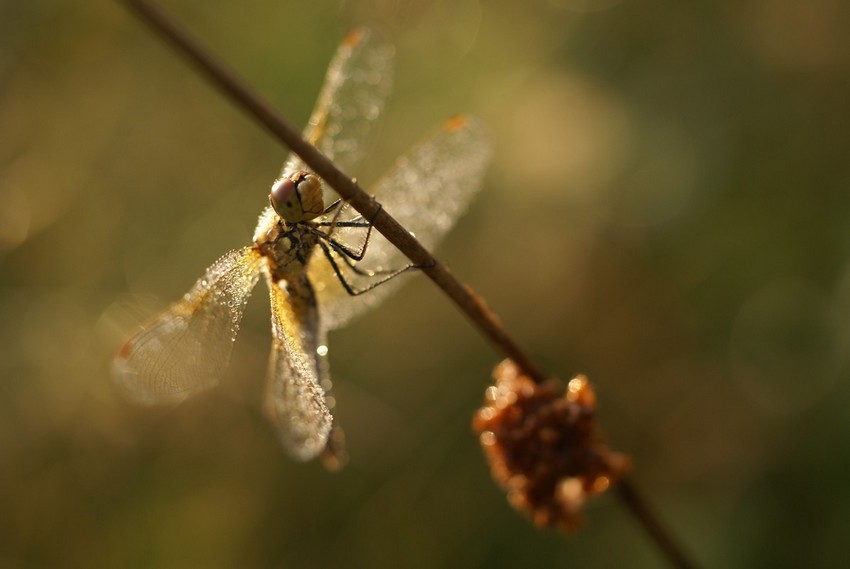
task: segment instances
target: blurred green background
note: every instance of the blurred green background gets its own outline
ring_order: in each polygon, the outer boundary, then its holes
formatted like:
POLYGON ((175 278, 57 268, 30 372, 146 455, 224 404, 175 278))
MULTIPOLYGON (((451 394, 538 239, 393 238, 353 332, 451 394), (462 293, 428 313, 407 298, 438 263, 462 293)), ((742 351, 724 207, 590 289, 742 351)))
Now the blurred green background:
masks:
MULTIPOLYGON (((298 124, 306 120, 337 42, 354 25, 375 25, 397 45, 396 86, 363 170, 355 173, 367 188, 400 152, 445 117, 460 111, 481 115, 497 133, 497 153, 479 199, 437 253, 477 290, 546 369, 564 379, 587 372, 599 392, 602 423, 615 448, 633 454, 636 482, 701 565, 726 567, 835 566, 845 553, 850 511, 850 420, 850 371, 845 360, 850 346, 850 10, 843 0, 708 2, 581 0, 530 1, 210 2, 175 0, 165 6, 298 124)), ((184 293, 214 258, 247 242, 286 151, 203 82, 115 2, 0 1, 0 567, 252 567, 509 567, 541 565, 659 567, 664 561, 612 494, 592 503, 584 529, 573 538, 535 530, 511 509, 493 483, 469 425, 498 356, 431 284, 418 277, 377 310, 329 338, 338 417, 345 429, 352 461, 340 474, 286 459, 260 413, 269 342, 268 300, 260 288, 251 303, 223 385, 174 409, 138 409, 121 399, 107 376, 116 347, 140 322, 184 293)))

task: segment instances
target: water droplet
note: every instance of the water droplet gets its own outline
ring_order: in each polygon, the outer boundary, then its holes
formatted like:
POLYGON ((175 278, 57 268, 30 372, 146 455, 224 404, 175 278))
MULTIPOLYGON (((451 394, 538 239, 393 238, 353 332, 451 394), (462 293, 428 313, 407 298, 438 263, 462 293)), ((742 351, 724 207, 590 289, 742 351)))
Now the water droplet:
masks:
POLYGON ((323 357, 327 355, 328 353, 328 347, 325 345, 321 345, 317 347, 316 351, 318 355, 323 357))

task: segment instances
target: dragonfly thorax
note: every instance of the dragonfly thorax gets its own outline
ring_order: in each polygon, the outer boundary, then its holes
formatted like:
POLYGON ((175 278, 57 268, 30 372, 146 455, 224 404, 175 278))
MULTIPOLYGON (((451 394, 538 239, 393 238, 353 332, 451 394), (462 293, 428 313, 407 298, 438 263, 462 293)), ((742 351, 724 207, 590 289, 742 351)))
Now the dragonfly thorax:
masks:
POLYGON ((286 223, 274 213, 270 213, 270 217, 263 216, 258 227, 259 238, 255 239, 255 244, 261 255, 267 259, 269 270, 275 282, 281 279, 290 280, 303 274, 310 258, 319 241, 319 233, 310 221, 295 223, 286 223))
POLYGON ((274 182, 271 189, 269 198, 271 206, 286 223, 296 223, 311 220, 322 214, 324 210, 323 194, 321 181, 318 177, 303 170, 298 170, 284 174, 274 182))

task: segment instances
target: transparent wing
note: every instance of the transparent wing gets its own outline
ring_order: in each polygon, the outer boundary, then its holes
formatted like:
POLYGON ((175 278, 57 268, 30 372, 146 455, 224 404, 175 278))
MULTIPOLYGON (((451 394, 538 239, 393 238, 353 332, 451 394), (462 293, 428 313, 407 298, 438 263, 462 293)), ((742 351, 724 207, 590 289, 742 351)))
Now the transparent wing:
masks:
POLYGON ((316 302, 309 284, 304 281, 303 286, 288 286, 282 281, 276 284, 265 271, 270 290, 273 338, 265 405, 266 415, 275 427, 282 445, 289 454, 298 460, 309 460, 320 454, 325 448, 332 425, 333 419, 325 400, 325 393, 321 385, 327 385, 327 364, 318 353, 318 347, 324 344, 324 335, 319 326, 316 302))
MULTIPOLYGON (((445 122, 441 128, 401 158, 374 188, 375 196, 386 211, 416 236, 426 248, 433 248, 464 211, 479 188, 492 150, 491 135, 480 120, 470 117, 455 117, 445 122)), ((310 279, 314 283, 322 312, 322 326, 327 329, 339 327, 368 308, 377 304, 405 280, 404 276, 392 280, 360 296, 352 297, 345 292, 323 255, 313 255, 308 268, 310 279)), ((359 268, 376 271, 397 269, 409 262, 394 246, 381 235, 373 230, 364 261, 358 264, 359 268)), ((352 283, 358 288, 368 284, 368 280, 349 271, 352 283)), ((350 242, 353 229, 345 228, 334 234, 350 242)), ((366 230, 358 229, 362 236, 366 230)))
POLYGON ((247 247, 231 251, 216 261, 185 296, 156 318, 123 345, 113 362, 112 370, 114 379, 130 398, 144 404, 175 403, 216 384, 228 363, 247 300, 258 279, 260 256, 253 248, 247 247))
MULTIPOLYGON (((342 42, 329 66, 321 93, 304 133, 306 139, 314 145, 344 172, 353 175, 353 170, 365 151, 364 143, 372 126, 382 111, 392 86, 394 47, 372 31, 362 27, 351 32, 342 42)), ((284 165, 281 174, 298 169, 310 170, 295 154, 291 154, 284 165)))

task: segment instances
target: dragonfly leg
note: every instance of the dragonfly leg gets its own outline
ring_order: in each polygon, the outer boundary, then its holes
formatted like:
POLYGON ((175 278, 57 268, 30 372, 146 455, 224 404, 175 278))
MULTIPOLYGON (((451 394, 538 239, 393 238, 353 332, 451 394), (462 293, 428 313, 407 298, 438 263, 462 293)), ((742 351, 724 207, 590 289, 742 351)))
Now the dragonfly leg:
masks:
POLYGON ((388 271, 364 271, 356 266, 353 261, 344 251, 336 249, 334 242, 329 241, 330 245, 320 240, 319 244, 325 256, 331 265, 338 279, 348 294, 352 296, 356 296, 367 292, 410 270, 424 268, 419 266, 411 264, 396 270, 388 271), (331 247, 338 251, 341 257, 348 267, 358 274, 364 276, 375 276, 382 273, 387 273, 381 279, 361 288, 356 288, 349 283, 341 270, 339 265, 331 252, 331 247))
POLYGON ((403 272, 407 270, 414 269, 428 268, 434 265, 419 265, 409 264, 399 269, 388 269, 364 270, 357 265, 357 260, 351 257, 347 248, 343 245, 333 240, 328 240, 329 247, 339 254, 343 261, 352 271, 361 276, 372 277, 382 275, 386 275, 403 272))
MULTIPOLYGON (((318 232, 333 245, 335 250, 355 261, 359 261, 364 258, 370 238, 373 226, 373 222, 353 221, 338 222, 337 217, 342 209, 338 209, 333 219, 329 222, 322 222, 315 224, 319 227, 331 227, 326 233, 318 232), (354 249, 336 241, 332 237, 334 227, 364 227, 368 229, 362 247, 358 250, 354 249)), ((378 209, 374 217, 376 217, 382 210, 382 205, 378 203, 378 209)))
MULTIPOLYGON (((326 207, 322 213, 322 215, 324 215, 329 213, 335 209, 339 208, 340 204, 341 204, 343 199, 339 198, 332 203, 326 207)), ((339 215, 339 211, 338 211, 334 219, 339 215)))

